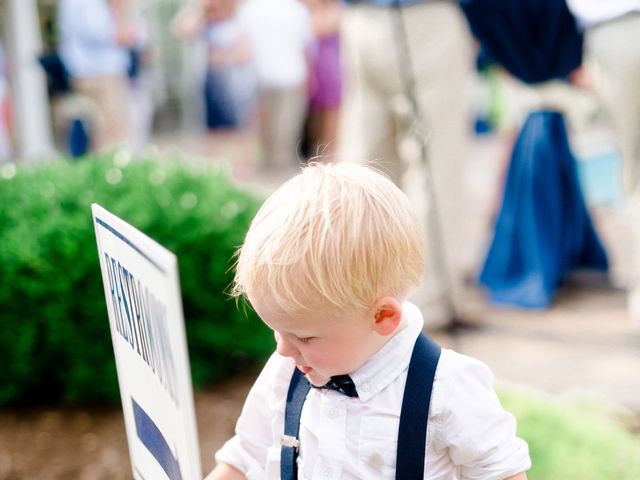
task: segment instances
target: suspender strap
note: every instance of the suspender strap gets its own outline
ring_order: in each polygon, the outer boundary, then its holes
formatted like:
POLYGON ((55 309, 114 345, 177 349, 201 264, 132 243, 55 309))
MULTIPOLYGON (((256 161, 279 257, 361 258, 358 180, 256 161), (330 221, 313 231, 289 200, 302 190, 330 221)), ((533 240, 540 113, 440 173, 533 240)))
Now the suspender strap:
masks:
POLYGON ((299 443, 298 439, 301 414, 304 402, 311 386, 303 374, 296 368, 293 374, 288 391, 285 412, 285 417, 284 434, 281 440, 281 480, 297 480, 297 461, 299 443))
MULTIPOLYGON (((441 351, 440 347, 421 333, 416 341, 409 366, 400 417, 396 466, 396 480, 422 480, 424 476, 424 468, 426 444, 427 423, 433 382, 441 351)), ((296 368, 293 373, 288 392, 285 413, 284 434, 281 441, 281 480, 297 480, 297 461, 299 443, 298 439, 301 414, 303 405, 311 386, 302 373, 296 368)))
POLYGON ((441 351, 439 346, 421 333, 416 341, 410 363, 404 393, 399 426, 396 466, 396 480, 422 480, 424 476, 424 469, 426 446, 427 425, 433 382, 441 351))

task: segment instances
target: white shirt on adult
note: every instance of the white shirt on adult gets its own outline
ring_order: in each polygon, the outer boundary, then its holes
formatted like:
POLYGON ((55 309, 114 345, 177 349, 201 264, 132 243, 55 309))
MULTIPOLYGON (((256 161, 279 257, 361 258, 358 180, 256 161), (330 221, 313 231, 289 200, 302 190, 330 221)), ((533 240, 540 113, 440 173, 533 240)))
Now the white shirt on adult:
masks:
POLYGON ((128 50, 118 44, 116 39, 117 29, 116 22, 107 0, 61 0, 58 7, 58 25, 60 37, 60 43, 59 52, 64 63, 72 77, 79 78, 84 78, 126 74, 130 61, 128 50))
POLYGON ((285 89, 301 86, 305 81, 308 74, 306 51, 313 39, 311 18, 307 8, 298 0, 246 0, 241 6, 239 12, 239 20, 246 29, 251 40, 258 83, 260 88, 269 89, 285 89))
POLYGON ((567 6, 583 27, 587 28, 595 25, 621 16, 636 11, 640 11, 640 0, 567 0, 567 6))
MULTIPOLYGON (((352 375, 359 398, 350 398, 332 390, 312 388, 307 396, 300 422, 300 453, 298 461, 300 479, 394 479, 399 415, 409 363, 415 341, 423 327, 422 315, 416 306, 407 302, 402 309, 408 325, 352 375)), ((454 480, 458 479, 491 480, 504 479, 531 467, 527 443, 516 436, 516 423, 514 417, 503 409, 492 387, 493 377, 488 368, 479 361, 443 348, 435 377, 428 422, 425 467, 425 478, 432 480, 454 480)), ((249 393, 236 427, 236 434, 216 453, 216 460, 233 466, 243 472, 249 480, 280 479, 280 440, 284 427, 284 409, 289 382, 295 366, 293 360, 274 353, 266 365, 249 393)))

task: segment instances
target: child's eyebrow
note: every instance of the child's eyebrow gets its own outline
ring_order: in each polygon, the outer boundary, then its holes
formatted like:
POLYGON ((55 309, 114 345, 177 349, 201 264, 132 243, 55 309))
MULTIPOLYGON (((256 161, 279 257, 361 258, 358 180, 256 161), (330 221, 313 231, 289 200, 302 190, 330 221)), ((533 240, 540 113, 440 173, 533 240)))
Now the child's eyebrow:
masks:
POLYGON ((305 338, 317 336, 317 332, 313 332, 309 330, 289 330, 285 331, 279 331, 279 333, 293 336, 299 338, 305 338))

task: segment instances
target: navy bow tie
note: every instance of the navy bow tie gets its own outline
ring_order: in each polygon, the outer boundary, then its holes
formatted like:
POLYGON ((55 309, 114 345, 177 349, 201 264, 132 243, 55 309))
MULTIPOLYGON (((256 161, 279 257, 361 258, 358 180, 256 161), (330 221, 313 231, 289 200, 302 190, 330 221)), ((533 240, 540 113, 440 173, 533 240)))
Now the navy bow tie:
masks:
POLYGON ((320 388, 327 388, 336 391, 345 395, 349 397, 358 397, 358 394, 355 385, 353 381, 349 375, 339 375, 337 376, 333 376, 328 383, 320 388))

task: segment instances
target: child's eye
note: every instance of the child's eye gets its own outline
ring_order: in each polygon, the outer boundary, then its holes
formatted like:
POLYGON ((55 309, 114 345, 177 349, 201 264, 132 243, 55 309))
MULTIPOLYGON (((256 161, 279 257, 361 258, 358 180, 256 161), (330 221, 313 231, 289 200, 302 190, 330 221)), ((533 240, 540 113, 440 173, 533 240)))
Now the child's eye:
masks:
POLYGON ((302 343, 307 343, 315 337, 304 337, 302 338, 298 338, 298 340, 302 343))

